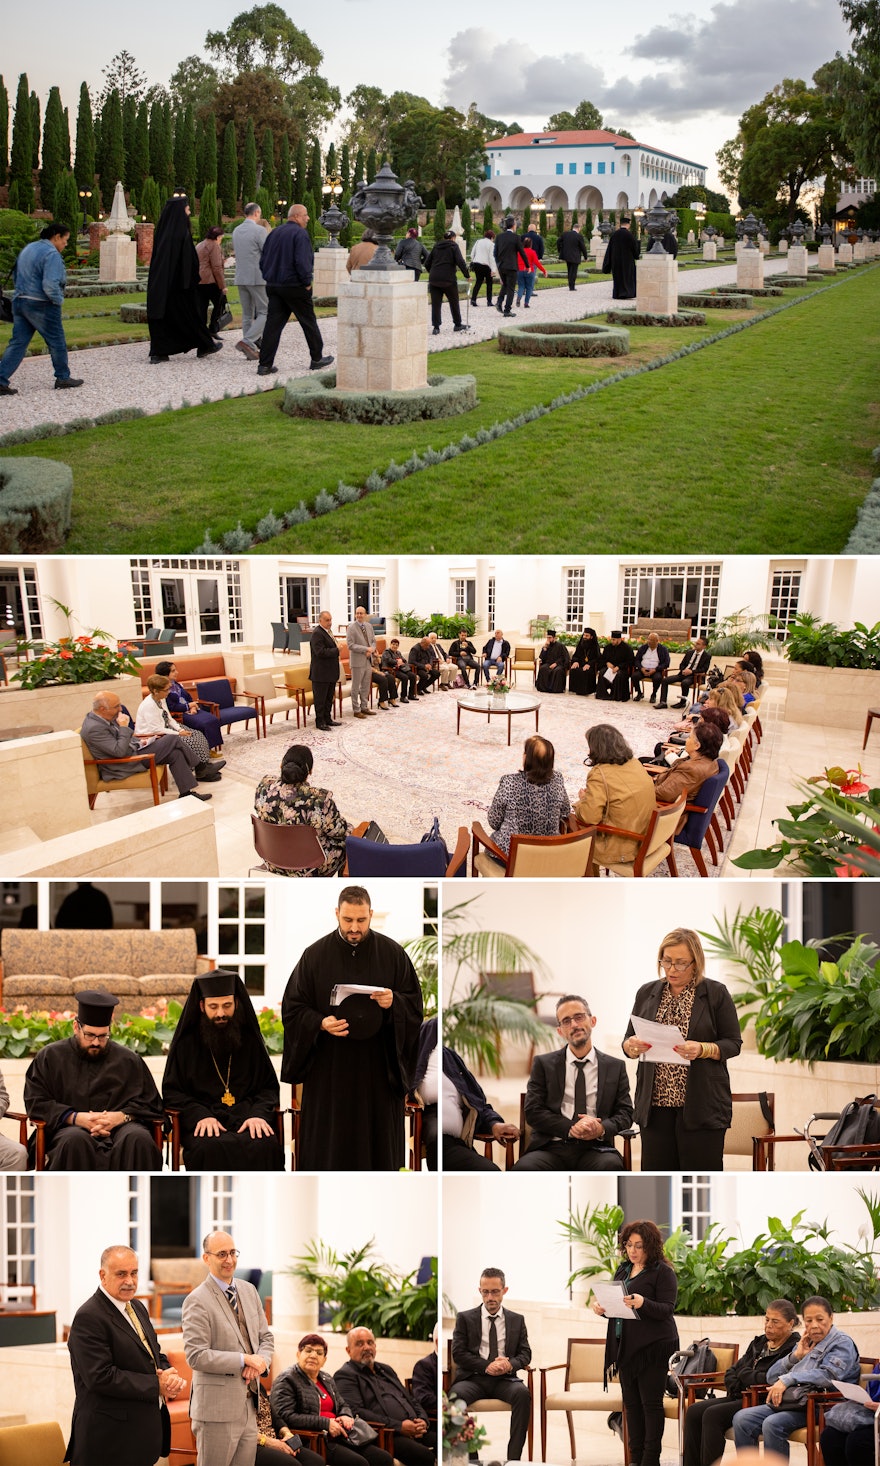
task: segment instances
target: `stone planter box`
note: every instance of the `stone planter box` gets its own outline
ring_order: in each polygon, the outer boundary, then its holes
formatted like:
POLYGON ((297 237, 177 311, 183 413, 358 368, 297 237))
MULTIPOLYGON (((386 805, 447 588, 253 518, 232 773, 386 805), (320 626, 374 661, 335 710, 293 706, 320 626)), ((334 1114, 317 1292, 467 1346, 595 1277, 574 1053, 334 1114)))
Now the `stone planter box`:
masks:
POLYGON ((118 678, 94 683, 67 683, 33 689, 22 689, 16 683, 0 690, 0 727, 7 728, 23 725, 41 724, 50 726, 54 731, 70 730, 78 733, 86 714, 90 711, 93 700, 99 693, 113 690, 134 717, 141 700, 140 679, 129 674, 118 678))
POLYGON ((880 670, 863 670, 843 668, 830 668, 790 662, 788 688, 784 717, 785 721, 863 732, 868 706, 880 706, 880 670))

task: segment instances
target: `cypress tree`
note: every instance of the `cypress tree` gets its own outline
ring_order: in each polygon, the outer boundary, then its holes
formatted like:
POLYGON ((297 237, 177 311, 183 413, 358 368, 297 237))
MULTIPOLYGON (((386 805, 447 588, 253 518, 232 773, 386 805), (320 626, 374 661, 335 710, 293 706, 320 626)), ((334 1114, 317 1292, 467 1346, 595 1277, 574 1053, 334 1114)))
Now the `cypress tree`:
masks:
POLYGON ((547 230, 547 215, 546 210, 541 210, 539 217, 539 231, 542 236, 546 238, 547 230))
POLYGON ((253 122, 250 117, 248 120, 244 147, 241 178, 241 192, 243 202, 254 200, 256 192, 256 148, 253 122))
POLYGON ((483 228, 484 230, 493 228, 493 212, 491 203, 488 201, 484 207, 483 216, 483 228))
POLYGON ((170 103, 166 102, 161 105, 158 124, 157 152, 154 153, 151 137, 151 171, 156 181, 162 203, 172 194, 175 185, 173 165, 173 142, 170 103))
POLYGON ((572 212, 570 228, 575 228, 579 223, 579 219, 578 212, 575 208, 572 212))
POLYGON ((445 199, 442 195, 438 197, 436 212, 434 216, 433 227, 433 237, 435 241, 439 241, 443 239, 446 232, 446 208, 445 199))
POLYGON ((314 138, 312 146, 307 179, 307 190, 312 196, 313 201, 322 199, 323 177, 321 165, 321 152, 318 140, 314 138))
POLYGON ((8 169, 9 128, 9 99, 2 75, 0 75, 0 187, 5 186, 8 169))
POLYGON ((69 169, 71 166, 71 141, 69 111, 67 107, 64 107, 62 113, 62 156, 63 166, 69 169))
POLYGON ((589 239, 592 235, 593 229, 593 218, 591 209, 587 208, 585 212, 584 232, 585 238, 589 239))
POLYGON ((69 156, 66 160, 63 155, 63 114, 59 89, 52 86, 48 99, 45 116, 40 177, 41 200, 44 208, 48 208, 55 195, 56 187, 64 169, 69 168, 69 156))
POLYGON ((151 176, 147 176, 140 192, 140 212, 144 214, 147 220, 153 223, 157 223, 161 212, 161 203, 159 190, 155 181, 151 176))
POLYGON ((141 192, 145 178, 150 174, 150 156, 148 110, 146 102, 142 101, 137 110, 132 149, 129 159, 129 168, 130 186, 141 192))
POLYGON ((349 221, 340 232, 338 239, 341 247, 350 249, 353 242, 351 216, 349 212, 350 198, 348 191, 345 191, 341 196, 338 205, 341 212, 347 215, 349 221))
POLYGON ((122 109, 118 90, 113 88, 102 110, 101 125, 101 197, 105 212, 111 208, 116 184, 125 178, 125 156, 122 119, 122 109))
POLYGON ((347 194, 351 188, 351 171, 350 154, 348 144, 346 143, 342 145, 340 164, 340 175, 344 190, 347 194))
POLYGON ((185 110, 182 129, 183 135, 181 151, 181 171, 179 175, 179 184, 186 191, 190 204, 194 209, 196 194, 196 148, 195 125, 193 108, 190 103, 185 110))
POLYGON ((277 187, 278 197, 284 199, 289 205, 292 200, 291 183, 291 166, 289 138, 286 132, 282 134, 279 150, 279 167, 277 187))
MULTIPOLYGON (((58 174, 52 199, 51 211, 54 219, 70 227, 72 239, 75 240, 81 215, 76 176, 69 170, 58 174)), ((47 123, 48 121, 48 104, 47 106, 47 123)), ((48 203, 48 194, 45 201, 48 203)))
POLYGON ((521 229, 520 233, 524 233, 529 229, 531 222, 531 206, 527 205, 523 211, 521 229))
POLYGON ((35 91, 30 91, 29 102, 31 118, 31 141, 32 151, 31 164, 32 170, 36 171, 39 166, 40 160, 41 130, 41 111, 39 99, 35 91))
POLYGON ((365 179, 366 171, 366 164, 363 149, 359 147, 356 154, 353 183, 357 183, 365 179))
POLYGON ((377 170, 377 154, 375 148, 371 148, 367 156, 366 165, 366 178, 368 183, 373 182, 376 176, 377 170))
POLYGON ((182 187, 184 161, 183 157, 185 132, 184 122, 185 112, 176 112, 173 117, 173 133, 172 152, 173 174, 173 189, 182 187))
POLYGON ((218 168, 218 191, 223 212, 230 217, 235 215, 239 195, 238 187, 237 143, 234 122, 230 119, 224 131, 223 146, 218 168))
POLYGON ((261 151, 261 160, 262 166, 261 185, 267 192, 272 202, 272 209, 274 213, 275 201, 278 197, 274 155, 274 136, 271 127, 266 127, 263 132, 261 151))
POLYGON ((292 201, 302 201, 307 189, 308 166, 306 145, 304 137, 300 136, 297 147, 294 188, 292 201))
POLYGON ((315 239, 316 207, 314 199, 311 191, 307 190, 302 200, 302 202, 308 212, 308 218, 307 231, 312 242, 314 245, 315 239))
POLYGON ((158 170, 163 151, 163 112, 161 103, 154 102, 150 108, 149 119, 149 139, 150 173, 155 182, 158 175, 158 170))
POLYGON ((565 232, 564 213, 563 209, 559 208, 556 213, 556 224, 557 240, 560 235, 565 232))
POLYGON ((461 207, 461 215, 462 225, 466 246, 470 246, 473 231, 471 211, 466 200, 461 207))
POLYGON ((218 180, 218 162, 216 129, 212 115, 204 121, 203 180, 205 184, 213 183, 216 187, 218 180))
POLYGON ((7 206, 9 210, 16 211, 21 211, 19 191, 19 183, 17 179, 13 179, 9 187, 8 194, 8 201, 7 206))
POLYGON ((221 223, 218 206, 216 186, 213 182, 204 184, 199 206, 199 241, 204 240, 209 229, 221 223))
POLYGON ((205 185, 205 176, 204 171, 206 130, 203 120, 197 117, 195 123, 196 180, 195 189, 196 197, 200 199, 205 185))
POLYGON ((133 95, 127 95, 122 107, 123 139, 125 154, 125 186, 129 189, 133 186, 135 181, 132 175, 132 165, 135 141, 135 132, 137 121, 137 104, 133 95))
POLYGON ((274 203, 266 189, 261 186, 255 190, 254 200, 259 206, 265 219, 269 219, 273 216, 275 209, 274 203))
POLYGON ((335 145, 331 143, 326 156, 325 167, 327 176, 336 176, 338 167, 335 145))
POLYGON ((27 75, 23 73, 19 79, 12 133, 10 176, 10 185, 16 186, 16 202, 14 206, 10 196, 10 207, 18 207, 22 212, 31 213, 33 208, 31 113, 27 75))

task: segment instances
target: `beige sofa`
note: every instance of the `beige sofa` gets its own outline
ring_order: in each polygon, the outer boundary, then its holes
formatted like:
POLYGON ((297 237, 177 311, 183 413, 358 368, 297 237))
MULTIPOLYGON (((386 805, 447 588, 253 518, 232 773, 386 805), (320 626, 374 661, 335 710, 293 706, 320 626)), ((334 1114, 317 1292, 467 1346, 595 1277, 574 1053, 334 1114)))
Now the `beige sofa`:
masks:
POLYGON ((139 930, 81 930, 43 931, 7 929, 0 933, 0 1002, 5 1009, 69 1010, 75 1008, 79 991, 104 987, 120 999, 120 1012, 139 1013, 162 998, 185 1002, 195 976, 214 968, 214 960, 197 955, 195 930, 189 929, 156 932, 139 930))

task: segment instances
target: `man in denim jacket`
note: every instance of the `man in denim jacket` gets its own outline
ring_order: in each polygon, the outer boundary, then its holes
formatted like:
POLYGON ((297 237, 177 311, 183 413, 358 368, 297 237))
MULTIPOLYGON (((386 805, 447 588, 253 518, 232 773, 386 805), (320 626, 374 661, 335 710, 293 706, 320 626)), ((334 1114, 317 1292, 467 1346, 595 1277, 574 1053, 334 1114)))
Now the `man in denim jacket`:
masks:
POLYGON ((56 388, 74 388, 82 385, 82 379, 71 378, 61 313, 66 279, 66 270, 61 256, 68 243, 70 232, 66 225, 53 221, 43 229, 40 239, 26 246, 20 253, 14 265, 13 331, 9 344, 0 362, 0 395, 15 395, 16 390, 9 385, 9 380, 20 364, 35 332, 42 336, 49 350, 54 368, 56 388))

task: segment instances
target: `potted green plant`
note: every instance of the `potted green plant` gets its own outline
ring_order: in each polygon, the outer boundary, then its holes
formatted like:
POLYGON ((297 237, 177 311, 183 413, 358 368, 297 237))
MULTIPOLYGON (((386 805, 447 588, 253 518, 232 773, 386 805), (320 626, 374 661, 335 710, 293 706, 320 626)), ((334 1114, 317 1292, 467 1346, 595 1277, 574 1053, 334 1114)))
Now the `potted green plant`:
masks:
POLYGON ((861 779, 861 769, 849 770, 834 766, 796 785, 807 796, 801 803, 788 805, 790 819, 780 818, 773 821, 782 837, 773 846, 748 850, 732 860, 732 864, 748 870, 773 870, 783 862, 810 876, 845 877, 880 874, 880 836, 877 829, 880 816, 880 788, 871 788, 861 779))
POLYGON ((375 1238, 342 1254, 318 1239, 310 1242, 291 1268, 284 1270, 307 1285, 317 1299, 320 1321, 339 1332, 363 1325, 388 1338, 419 1340, 429 1338, 437 1321, 438 1292, 436 1259, 432 1259, 431 1278, 418 1284, 415 1271, 405 1274, 385 1263, 370 1260, 375 1238))
POLYGON ((866 707, 880 703, 880 621, 871 626, 857 621, 852 628, 844 629, 833 623, 821 621, 810 613, 800 613, 790 626, 785 651, 789 666, 785 716, 787 720, 862 731, 866 707))
POLYGON ((744 652, 753 648, 765 650, 779 650, 780 643, 771 630, 776 624, 775 618, 770 616, 754 617, 748 608, 743 608, 715 622, 709 628, 707 634, 707 649, 713 657, 741 657, 744 652))

